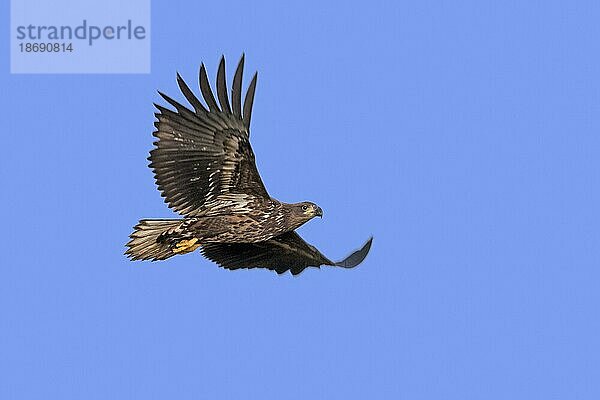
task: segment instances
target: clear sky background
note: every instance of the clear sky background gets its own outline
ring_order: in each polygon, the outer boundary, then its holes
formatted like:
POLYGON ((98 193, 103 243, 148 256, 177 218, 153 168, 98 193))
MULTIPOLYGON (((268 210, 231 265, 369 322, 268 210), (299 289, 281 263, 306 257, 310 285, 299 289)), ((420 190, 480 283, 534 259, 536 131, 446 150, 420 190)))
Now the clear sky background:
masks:
MULTIPOLYGON (((152 2, 152 73, 148 75, 9 75, 8 38, 0 41, 2 121, 0 331, 0 399, 337 399, 360 398, 445 399, 600 399, 600 181, 600 9, 597 2, 445 1, 339 3, 191 2, 152 2), (261 174, 271 194, 284 201, 312 200, 324 208, 325 217, 301 228, 301 234, 333 259, 343 257, 374 234, 373 251, 359 268, 308 270, 296 277, 259 270, 227 272, 194 253, 159 263, 130 263, 122 254, 132 226, 142 217, 173 217, 156 189, 146 159, 152 143, 153 102, 159 102, 157 88, 181 100, 175 80, 178 70, 195 89, 199 63, 204 60, 213 80, 221 53, 227 57, 229 78, 242 51, 246 53, 246 85, 251 71, 259 70, 251 137, 261 174)), ((3 20, 8 21, 8 4, 2 3, 3 20)))

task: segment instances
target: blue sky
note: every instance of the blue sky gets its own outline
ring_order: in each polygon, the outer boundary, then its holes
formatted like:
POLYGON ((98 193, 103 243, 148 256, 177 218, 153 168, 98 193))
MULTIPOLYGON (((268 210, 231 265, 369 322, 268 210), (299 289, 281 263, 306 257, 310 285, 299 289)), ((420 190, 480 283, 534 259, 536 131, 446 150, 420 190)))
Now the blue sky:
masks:
MULTIPOLYGON (((600 9, 596 2, 360 2, 339 4, 305 1, 287 5, 263 2, 187 2, 179 4, 152 2, 152 74, 135 75, 10 75, 8 40, 0 41, 4 149, 0 162, 0 179, 3 185, 0 298, 2 328, 0 332, 0 397, 15 399, 227 398, 596 399, 600 396, 599 186, 600 112, 600 9), (160 197, 145 159, 152 143, 153 102, 159 102, 157 88, 181 100, 175 80, 176 70, 195 88, 199 64, 204 60, 213 80, 221 53, 227 57, 229 77, 242 51, 246 53, 246 77, 259 70, 251 138, 264 182, 272 195, 284 201, 312 200, 322 207, 326 216, 299 229, 302 235, 331 258, 341 258, 374 234, 372 254, 355 270, 331 269, 309 270, 297 277, 258 270, 230 272, 192 254, 159 263, 131 263, 122 256, 130 229, 140 218, 173 216, 160 197)), ((3 18, 8 21, 8 4, 2 4, 3 18)))

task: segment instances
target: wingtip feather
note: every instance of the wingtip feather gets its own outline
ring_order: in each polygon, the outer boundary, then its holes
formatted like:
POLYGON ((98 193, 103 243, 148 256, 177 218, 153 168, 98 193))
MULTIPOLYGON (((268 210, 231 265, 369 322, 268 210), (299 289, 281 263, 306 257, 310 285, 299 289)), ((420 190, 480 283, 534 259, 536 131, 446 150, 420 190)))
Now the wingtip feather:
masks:
POLYGON ((357 250, 344 259, 340 261, 335 263, 335 266, 346 268, 353 268, 357 266, 362 263, 370 251, 373 239, 372 235, 363 246, 358 250, 357 250))
POLYGON ((229 102, 227 91, 226 75, 225 70, 225 58, 223 54, 219 63, 217 75, 217 94, 222 111, 227 113, 231 113, 231 108, 229 102))
POLYGON ((241 103, 242 89, 242 81, 245 56, 246 55, 242 54, 235 71, 232 87, 232 102, 233 114, 237 117, 241 119, 242 117, 242 107, 241 103))
POLYGON ((251 117, 254 98, 256 86, 257 82, 258 72, 255 72, 249 86, 245 97, 243 111, 243 121, 245 125, 249 130, 250 127, 251 117))
POLYGON ((213 93, 208 79, 208 75, 204 63, 201 63, 199 75, 199 82, 201 91, 205 101, 209 107, 210 111, 214 111, 218 112, 221 111, 218 106, 213 93))

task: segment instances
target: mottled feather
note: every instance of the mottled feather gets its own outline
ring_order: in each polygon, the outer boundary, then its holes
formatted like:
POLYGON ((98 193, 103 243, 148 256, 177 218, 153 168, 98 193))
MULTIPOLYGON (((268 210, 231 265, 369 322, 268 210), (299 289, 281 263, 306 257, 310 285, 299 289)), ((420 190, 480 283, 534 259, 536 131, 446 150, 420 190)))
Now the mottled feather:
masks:
MULTIPOLYGON (((160 95, 176 110, 170 110, 157 104, 157 130, 152 134, 159 139, 149 157, 158 187, 169 206, 181 214, 188 216, 198 215, 209 211, 208 207, 218 196, 228 193, 246 193, 266 199, 270 199, 256 167, 254 154, 249 142, 248 127, 240 117, 229 112, 229 104, 226 100, 227 90, 225 82, 224 60, 222 60, 217 85, 221 106, 227 112, 222 112, 218 107, 209 85, 204 64, 200 70, 200 86, 204 99, 210 110, 206 109, 181 77, 177 77, 178 84, 184 96, 195 110, 193 111, 160 91, 160 95)), ((241 77, 241 72, 235 73, 241 77)))

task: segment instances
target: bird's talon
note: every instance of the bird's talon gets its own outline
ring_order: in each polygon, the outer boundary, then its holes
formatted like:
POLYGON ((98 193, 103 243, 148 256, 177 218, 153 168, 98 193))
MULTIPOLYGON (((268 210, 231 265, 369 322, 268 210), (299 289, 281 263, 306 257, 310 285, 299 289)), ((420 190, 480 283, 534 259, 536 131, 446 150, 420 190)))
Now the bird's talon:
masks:
POLYGON ((179 253, 183 254, 195 251, 196 249, 200 247, 200 245, 197 238, 193 238, 188 240, 183 240, 177 243, 176 244, 175 248, 173 248, 173 252, 175 253, 179 253))

